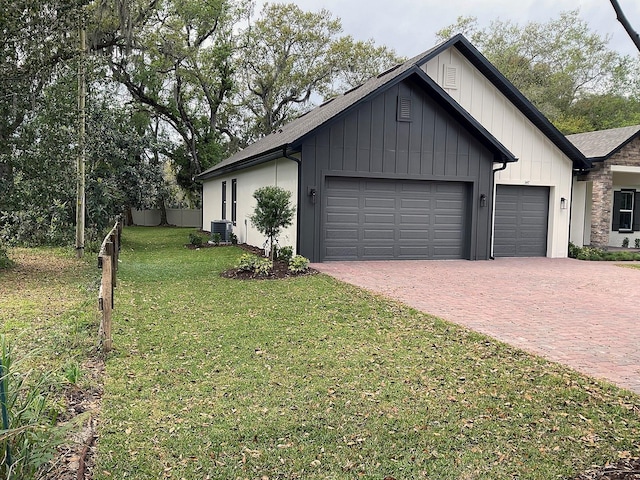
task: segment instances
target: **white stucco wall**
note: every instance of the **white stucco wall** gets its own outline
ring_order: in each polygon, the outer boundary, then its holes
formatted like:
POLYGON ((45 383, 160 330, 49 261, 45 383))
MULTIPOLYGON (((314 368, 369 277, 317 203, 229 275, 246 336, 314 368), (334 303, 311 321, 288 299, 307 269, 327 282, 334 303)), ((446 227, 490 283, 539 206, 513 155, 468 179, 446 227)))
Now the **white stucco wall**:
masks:
MULTIPOLYGON (((222 182, 226 181, 227 210, 226 219, 231 220, 231 190, 232 179, 237 179, 237 221, 232 231, 237 235, 239 243, 245 243, 263 248, 266 238, 256 230, 249 219, 255 208, 255 200, 252 195, 256 189, 265 186, 275 185, 291 192, 291 203, 297 210, 298 174, 298 164, 290 159, 282 158, 270 162, 209 180, 203 181, 203 229, 209 230, 212 221, 221 219, 222 205, 222 182)), ((297 215, 292 225, 284 230, 279 238, 279 246, 293 246, 295 252, 297 240, 296 233, 297 215)))
POLYGON ((458 81, 457 88, 445 88, 452 97, 518 158, 518 162, 510 163, 505 170, 496 174, 496 184, 543 186, 550 187, 547 257, 566 257, 569 238, 570 205, 565 209, 560 209, 561 197, 571 201, 572 172, 572 161, 565 155, 539 130, 481 73, 453 46, 428 62, 423 68, 430 77, 444 88, 444 70, 446 64, 457 67, 458 81))

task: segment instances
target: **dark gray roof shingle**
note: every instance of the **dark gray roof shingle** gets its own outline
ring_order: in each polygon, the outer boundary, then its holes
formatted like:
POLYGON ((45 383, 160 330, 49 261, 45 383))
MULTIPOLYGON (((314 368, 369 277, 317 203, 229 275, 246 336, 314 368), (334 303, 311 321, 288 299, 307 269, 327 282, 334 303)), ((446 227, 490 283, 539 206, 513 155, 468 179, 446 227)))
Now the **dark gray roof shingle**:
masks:
POLYGON ((304 136, 322 125, 367 96, 412 68, 420 60, 429 54, 433 50, 439 47, 434 48, 390 69, 370 79, 363 84, 327 101, 321 105, 293 120, 274 132, 256 141, 237 153, 204 172, 199 177, 206 178, 208 173, 221 170, 225 167, 262 154, 278 150, 299 140, 304 136))
POLYGON ((640 134, 640 125, 576 134, 566 136, 587 158, 594 159, 604 160, 616 152, 636 136, 640 134))
MULTIPOLYGON (((305 136, 384 86, 403 76, 411 70, 416 70, 432 57, 452 46, 457 48, 504 94, 555 144, 574 162, 574 168, 589 168, 589 163, 578 149, 570 142, 503 76, 469 42, 463 35, 459 34, 450 39, 369 80, 362 85, 336 97, 285 125, 277 131, 257 141, 199 175, 197 179, 202 180, 222 174, 225 170, 236 168, 253 160, 284 149, 299 141, 305 136)), ((481 125, 466 113, 462 113, 482 135, 510 161, 514 161, 515 157, 481 125)), ((453 109, 463 110, 452 99, 453 109)))

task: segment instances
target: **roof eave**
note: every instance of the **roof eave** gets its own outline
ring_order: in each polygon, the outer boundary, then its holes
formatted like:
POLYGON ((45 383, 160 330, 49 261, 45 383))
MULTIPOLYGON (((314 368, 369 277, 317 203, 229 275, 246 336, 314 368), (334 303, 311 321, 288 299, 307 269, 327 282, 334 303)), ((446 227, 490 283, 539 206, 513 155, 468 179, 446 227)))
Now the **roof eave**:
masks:
POLYGON ((195 180, 200 182, 216 178, 233 172, 262 164, 280 158, 285 158, 287 154, 294 153, 289 149, 287 144, 283 145, 265 152, 262 152, 253 156, 249 157, 219 168, 210 169, 195 177, 195 180))

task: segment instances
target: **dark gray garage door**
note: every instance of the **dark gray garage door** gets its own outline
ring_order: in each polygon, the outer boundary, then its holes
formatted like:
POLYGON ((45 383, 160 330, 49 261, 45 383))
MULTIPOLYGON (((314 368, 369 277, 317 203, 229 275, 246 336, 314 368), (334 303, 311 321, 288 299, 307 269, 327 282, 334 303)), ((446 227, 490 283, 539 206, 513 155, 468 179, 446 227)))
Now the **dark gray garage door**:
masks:
POLYGON ((494 257, 525 257, 546 256, 547 245, 549 187, 539 187, 498 185, 496 191, 495 212, 494 247, 494 257))
POLYGON ((446 259, 465 258, 467 249, 466 194, 466 183, 450 182, 406 181, 336 177, 326 177, 323 207, 323 260, 392 259, 446 259))

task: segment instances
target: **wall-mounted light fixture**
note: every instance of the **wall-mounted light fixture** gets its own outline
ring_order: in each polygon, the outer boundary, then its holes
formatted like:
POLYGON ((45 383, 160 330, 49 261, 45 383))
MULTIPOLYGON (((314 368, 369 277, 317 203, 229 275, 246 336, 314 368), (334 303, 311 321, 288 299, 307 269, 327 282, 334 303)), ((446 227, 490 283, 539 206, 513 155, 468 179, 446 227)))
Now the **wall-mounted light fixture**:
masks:
POLYGON ((487 199, 486 194, 481 194, 480 197, 480 206, 482 207, 486 207, 487 203, 487 199))
POLYGON ((565 197, 561 197, 560 202, 560 208, 564 210, 565 209, 567 209, 567 199, 565 197))

